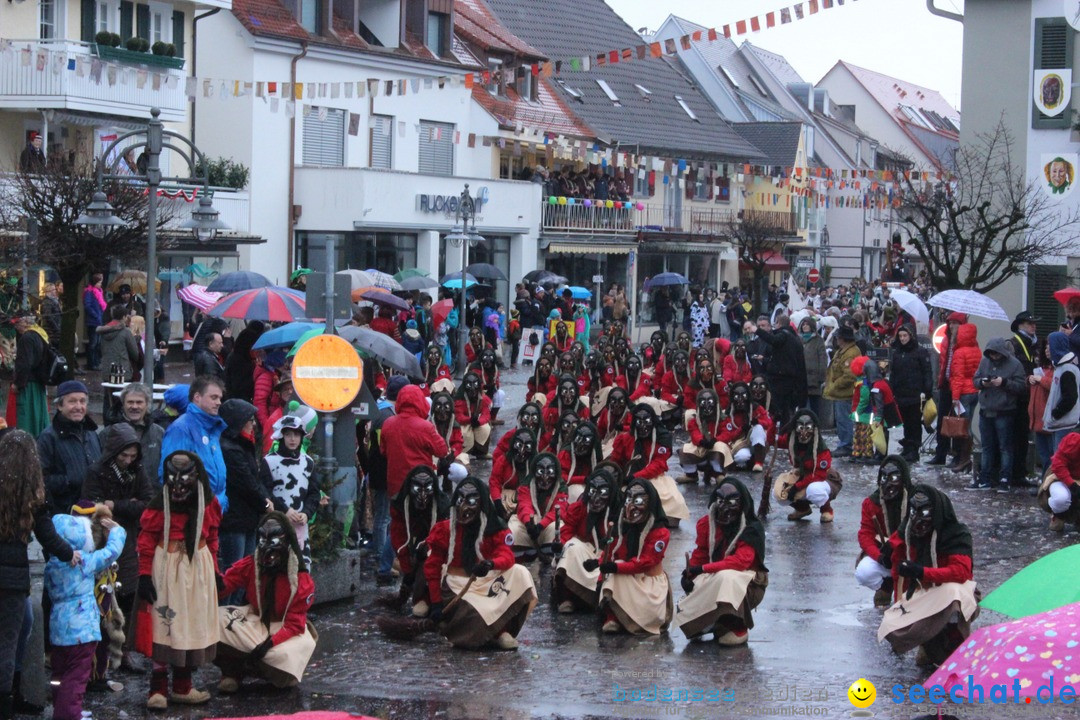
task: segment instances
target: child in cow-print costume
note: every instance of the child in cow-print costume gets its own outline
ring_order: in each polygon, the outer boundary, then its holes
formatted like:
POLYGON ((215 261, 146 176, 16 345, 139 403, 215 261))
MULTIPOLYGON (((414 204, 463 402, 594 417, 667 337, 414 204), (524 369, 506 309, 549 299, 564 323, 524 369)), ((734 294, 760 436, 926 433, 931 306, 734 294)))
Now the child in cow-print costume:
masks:
POLYGON ((315 464, 313 459, 301 449, 306 432, 303 423, 298 416, 290 414, 281 418, 277 450, 265 456, 260 464, 260 480, 270 493, 276 510, 284 514, 295 532, 306 564, 310 568, 310 544, 308 540, 308 524, 320 503, 321 493, 314 476, 315 464))

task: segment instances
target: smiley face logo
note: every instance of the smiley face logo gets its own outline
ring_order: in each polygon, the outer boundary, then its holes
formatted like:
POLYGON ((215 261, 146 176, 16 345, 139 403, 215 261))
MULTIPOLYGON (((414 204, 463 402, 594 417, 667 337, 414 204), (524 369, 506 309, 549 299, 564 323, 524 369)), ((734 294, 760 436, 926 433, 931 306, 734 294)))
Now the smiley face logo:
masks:
POLYGON ((876 699, 876 690, 875 686, 864 678, 860 678, 849 687, 847 695, 849 700, 854 707, 862 709, 870 707, 876 699))

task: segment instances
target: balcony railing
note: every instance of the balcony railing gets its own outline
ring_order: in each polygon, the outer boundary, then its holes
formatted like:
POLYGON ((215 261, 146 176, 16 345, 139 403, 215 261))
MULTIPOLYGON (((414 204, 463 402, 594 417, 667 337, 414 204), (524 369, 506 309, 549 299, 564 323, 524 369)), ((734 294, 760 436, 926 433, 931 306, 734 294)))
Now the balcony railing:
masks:
POLYGON ((542 230, 548 232, 589 235, 607 235, 649 233, 663 233, 710 237, 724 237, 729 234, 728 229, 737 216, 732 211, 719 209, 690 207, 675 209, 658 205, 648 205, 634 201, 627 203, 621 208, 609 208, 598 200, 586 206, 584 201, 575 199, 573 204, 551 204, 545 200, 542 206, 542 230))
POLYGON ((180 122, 186 118, 185 77, 183 70, 157 67, 143 67, 106 61, 94 55, 94 44, 66 40, 12 40, 13 61, 0 63, 0 108, 27 109, 64 109, 145 118, 150 107, 160 107, 163 121, 180 122))

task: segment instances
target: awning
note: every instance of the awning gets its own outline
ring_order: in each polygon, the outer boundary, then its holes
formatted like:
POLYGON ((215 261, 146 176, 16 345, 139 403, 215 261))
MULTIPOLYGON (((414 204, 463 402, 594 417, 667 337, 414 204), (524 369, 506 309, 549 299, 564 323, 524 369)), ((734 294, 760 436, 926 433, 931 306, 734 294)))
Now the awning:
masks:
MULTIPOLYGON (((790 266, 780 253, 770 250, 762 254, 765 264, 764 271, 779 271, 788 270, 790 266)), ((751 266, 744 262, 740 262, 740 269, 752 269, 751 266)))
POLYGON ((551 242, 546 250, 550 253, 591 254, 627 254, 637 246, 633 244, 578 243, 576 242, 551 242))
POLYGON ((732 248, 729 243, 703 243, 671 241, 669 242, 642 242, 640 248, 641 253, 680 253, 714 255, 723 255, 730 252, 732 248))

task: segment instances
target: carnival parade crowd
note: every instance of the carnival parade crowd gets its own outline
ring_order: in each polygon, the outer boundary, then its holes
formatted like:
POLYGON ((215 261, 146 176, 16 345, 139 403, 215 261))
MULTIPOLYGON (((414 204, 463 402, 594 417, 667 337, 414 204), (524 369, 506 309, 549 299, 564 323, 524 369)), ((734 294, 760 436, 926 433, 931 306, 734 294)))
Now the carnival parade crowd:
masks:
MULTIPOLYGON (((369 358, 364 373, 379 410, 355 428, 364 507, 354 530, 377 560, 376 583, 398 589, 379 601, 388 611, 380 627, 394 638, 433 628, 458 648, 511 650, 543 594, 558 614, 595 613, 600 632, 655 636, 671 629, 728 647, 747 643, 770 584, 765 526, 773 502, 787 507, 787 521, 833 523, 846 463, 875 466, 877 487, 863 502, 858 534, 850 539, 854 576, 884 611, 877 637, 926 666, 938 665, 969 636, 978 608, 972 536, 944 490, 913 478, 928 427, 936 436, 931 464, 970 469, 976 415, 983 452, 970 488, 1007 492, 1026 485, 1027 447, 1032 435, 1043 475, 1033 486, 1055 532, 1080 521, 1080 403, 1071 323, 1038 341, 1031 313, 1016 314, 1011 337, 990 339, 980 351, 975 326, 959 313, 950 314, 937 362, 882 283, 816 290, 796 298, 774 289, 768 314, 757 315, 738 288, 689 289, 680 326, 668 291, 652 293, 660 328, 638 348, 626 334, 626 298, 617 286, 603 299, 600 328, 570 321, 585 314, 569 293, 521 282, 508 317, 499 304, 473 300, 463 322, 431 323, 431 297, 412 296, 407 311, 360 312, 353 320, 404 344, 419 360, 421 377, 408 378, 369 358), (694 533, 696 542, 673 586, 667 553, 672 533, 694 533), (525 357, 528 376, 524 398, 507 398, 500 372, 525 357), (682 491, 702 482, 707 490, 708 512, 692 518, 682 491), (467 331, 463 374, 455 374, 452 334, 467 331), (899 455, 888 451, 892 428, 902 432, 899 455), (551 567, 538 590, 530 566, 551 567), (835 441, 826 438, 825 415, 836 427, 835 441), (522 400, 515 418, 499 415, 522 400)), ((312 520, 328 499, 309 451, 318 416, 294 398, 287 353, 252 349, 266 327, 252 321, 233 339, 227 322, 207 317, 192 328, 194 380, 169 389, 159 410, 148 385, 129 381, 100 429, 88 413, 89 389, 79 378, 56 383, 51 420, 46 403, 48 334, 33 314, 22 314, 8 427, 0 431, 0 639, 0 720, 43 710, 23 699, 20 672, 33 619, 27 546, 35 536, 47 555, 44 596, 54 719, 80 719, 86 689, 108 688, 117 672, 148 669, 147 709, 211 701, 192 673, 209 662, 220 667, 219 693, 235 693, 247 676, 285 688, 300 683, 319 637, 307 614, 318 592, 311 575, 312 520)), ((128 300, 106 305, 114 330, 96 334, 127 383, 141 365, 128 300)))

